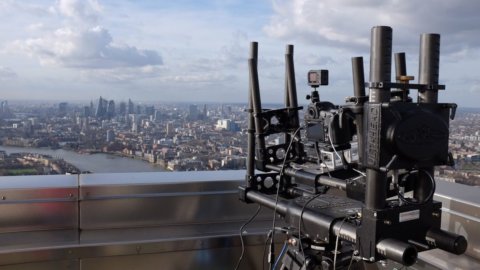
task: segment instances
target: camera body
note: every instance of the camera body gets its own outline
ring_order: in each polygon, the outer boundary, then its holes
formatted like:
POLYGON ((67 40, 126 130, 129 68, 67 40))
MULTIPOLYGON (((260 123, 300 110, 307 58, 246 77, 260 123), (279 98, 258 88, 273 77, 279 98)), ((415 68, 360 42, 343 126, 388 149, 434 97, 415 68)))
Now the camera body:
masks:
POLYGON ((346 99, 346 104, 340 106, 321 100, 317 87, 328 85, 328 70, 310 70, 306 81, 313 88, 302 126, 297 115, 302 108, 298 106, 293 63, 293 46, 288 44, 286 54, 285 108, 272 110, 262 108, 258 81, 257 60, 258 43, 252 43, 249 62, 250 80, 248 152, 246 183, 239 191, 240 199, 247 203, 256 203, 270 208, 283 217, 288 226, 288 236, 301 244, 290 246, 282 262, 296 261, 297 269, 314 269, 320 265, 325 269, 343 269, 354 261, 375 262, 384 259, 390 259, 407 266, 415 263, 418 251, 434 248, 439 248, 459 255, 466 250, 467 244, 465 237, 440 230, 441 204, 432 200, 435 189, 434 166, 453 164, 448 150, 449 122, 455 115, 456 104, 438 103, 438 91, 446 88, 438 83, 440 35, 424 33, 421 37, 419 84, 410 84, 411 76, 407 76, 404 52, 395 54, 396 82, 391 82, 392 28, 384 26, 372 27, 372 36, 369 83, 364 81, 363 57, 352 58, 354 95, 346 99), (285 143, 266 147, 265 137, 276 133, 285 135, 285 143), (414 103, 408 93, 410 89, 418 90, 418 101, 414 103), (255 174, 255 169, 264 172, 255 174))

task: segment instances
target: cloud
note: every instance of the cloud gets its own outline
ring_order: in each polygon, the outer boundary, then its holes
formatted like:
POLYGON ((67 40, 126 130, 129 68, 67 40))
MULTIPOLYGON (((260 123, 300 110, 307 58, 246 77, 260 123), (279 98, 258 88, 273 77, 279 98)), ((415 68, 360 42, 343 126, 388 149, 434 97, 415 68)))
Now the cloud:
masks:
MULTIPOLYGON (((51 10, 67 19, 64 26, 43 34, 39 37, 15 41, 9 47, 9 51, 19 51, 38 58, 43 65, 50 65, 84 70, 91 69, 112 69, 107 73, 119 72, 118 78, 126 78, 125 73, 121 69, 141 68, 163 64, 163 60, 159 53, 153 50, 140 49, 134 46, 115 42, 108 29, 95 24, 100 18, 102 8, 96 0, 59 0, 51 10)), ((28 28, 33 32, 39 27, 44 28, 44 24, 32 24, 28 28)))
POLYGON ((115 44, 108 30, 98 26, 81 31, 76 31, 70 28, 62 28, 58 29, 52 34, 43 38, 29 39, 22 41, 16 41, 13 46, 39 58, 42 64, 49 64, 72 68, 83 68, 104 69, 124 67, 141 67, 151 65, 162 65, 162 58, 157 52, 150 50, 141 50, 133 46, 115 44))
POLYGON ((56 7, 61 14, 65 16, 84 23, 86 22, 91 23, 97 23, 98 19, 99 19, 99 15, 102 9, 101 6, 97 0, 60 0, 56 7))
POLYGON ((1 66, 0 67, 0 81, 8 80, 13 79, 17 77, 18 77, 16 73, 11 69, 7 67, 1 66))
POLYGON ((443 34, 442 51, 455 52, 468 47, 480 47, 480 28, 476 27, 480 24, 478 13, 480 6, 480 1, 463 0, 453 1, 444 0, 404 1, 392 1, 370 0, 365 1, 347 0, 327 0, 323 1, 311 0, 272 0, 274 13, 264 30, 269 36, 284 39, 301 39, 313 44, 332 46, 351 49, 357 51, 367 51, 369 44, 369 29, 376 25, 388 25, 394 28, 394 44, 418 44, 418 34, 425 32, 437 32, 443 34))
POLYGON ((89 69, 87 70, 83 70, 81 75, 86 79, 94 79, 106 83, 127 83, 134 80, 137 81, 152 78, 158 77, 162 75, 166 68, 160 66, 150 65, 140 67, 125 67, 121 68, 93 70, 89 69))
POLYGON ((7 0, 3 0, 1 1, 0 2, 0 11, 15 12, 23 12, 37 16, 44 16, 51 15, 52 13, 52 9, 48 7, 46 7, 39 5, 27 3, 21 2, 23 1, 7 0))

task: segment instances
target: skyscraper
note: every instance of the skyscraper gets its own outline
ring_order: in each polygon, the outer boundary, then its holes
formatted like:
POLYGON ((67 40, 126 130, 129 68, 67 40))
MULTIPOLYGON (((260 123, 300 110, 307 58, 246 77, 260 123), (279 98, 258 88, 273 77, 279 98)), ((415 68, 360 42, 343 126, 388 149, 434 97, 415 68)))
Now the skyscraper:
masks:
POLYGON ((108 101, 100 96, 97 106, 97 109, 95 114, 96 118, 102 118, 106 117, 107 113, 107 111, 108 101))
POLYGON ((128 108, 127 112, 128 114, 132 114, 135 113, 134 103, 133 103, 130 98, 128 101, 128 108))
POLYGON ((126 114, 127 110, 127 105, 126 103, 122 101, 119 105, 119 108, 118 113, 122 116, 126 114))
POLYGON ((198 120, 198 106, 193 104, 189 106, 189 112, 188 119, 191 120, 198 120))
POLYGON ((115 104, 114 100, 110 100, 108 103, 107 110, 107 114, 108 118, 111 118, 115 116, 115 104))
POLYGON ((62 102, 58 104, 58 116, 65 116, 67 114, 67 110, 68 104, 67 102, 62 102))

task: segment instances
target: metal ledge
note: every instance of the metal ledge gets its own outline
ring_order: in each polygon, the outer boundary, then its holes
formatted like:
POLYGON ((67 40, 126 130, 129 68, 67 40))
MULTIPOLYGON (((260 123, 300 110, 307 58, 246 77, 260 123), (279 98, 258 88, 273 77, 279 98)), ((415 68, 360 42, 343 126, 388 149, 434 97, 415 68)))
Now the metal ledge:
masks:
MULTIPOLYGON (((131 269, 133 264, 138 269, 158 269, 158 263, 164 263, 167 269, 191 269, 193 265, 201 265, 223 269, 232 267, 240 254, 238 228, 255 211, 256 205, 245 205, 238 200, 237 188, 243 181, 245 171, 210 172, 94 174, 74 176, 47 176, 1 177, 0 186, 0 209, 0 270, 27 269, 103 269, 108 268, 131 269)), ((436 250, 421 253, 418 264, 412 269, 448 269, 453 266, 462 269, 477 269, 480 252, 479 234, 480 222, 480 189, 438 181, 435 199, 443 202, 442 228, 466 235, 469 241, 468 256, 448 256, 436 250)), ((265 230, 271 226, 271 212, 264 210, 248 230, 247 245, 250 256, 243 269, 260 269, 265 230)))

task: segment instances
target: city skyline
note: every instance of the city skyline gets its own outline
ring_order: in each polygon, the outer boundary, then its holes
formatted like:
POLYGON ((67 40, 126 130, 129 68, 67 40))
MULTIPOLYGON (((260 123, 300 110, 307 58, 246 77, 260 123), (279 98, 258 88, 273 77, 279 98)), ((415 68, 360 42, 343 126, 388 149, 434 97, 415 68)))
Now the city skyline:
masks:
POLYGON ((8 23, 0 26, 3 34, 0 38, 0 73, 2 100, 54 100, 58 101, 87 100, 101 96, 116 100, 125 100, 133 96, 137 101, 242 103, 247 101, 248 76, 247 63, 249 41, 259 41, 260 57, 259 67, 262 98, 265 102, 281 103, 283 98, 284 52, 286 44, 295 44, 295 61, 300 99, 309 92, 304 78, 308 69, 329 68, 331 76, 330 85, 321 90, 321 98, 339 103, 352 92, 350 57, 364 55, 366 75, 368 77, 369 43, 369 31, 373 25, 390 25, 393 29, 394 52, 406 51, 408 73, 417 77, 418 45, 419 35, 424 32, 436 32, 442 34, 440 82, 448 87, 439 95, 441 101, 458 103, 462 107, 478 107, 477 102, 480 98, 480 81, 477 76, 480 60, 479 18, 475 13, 480 4, 474 1, 380 1, 362 1, 361 5, 353 1, 238 1, 190 1, 158 2, 47 0, 22 2, 7 0, 0 2, 0 13, 8 23))

